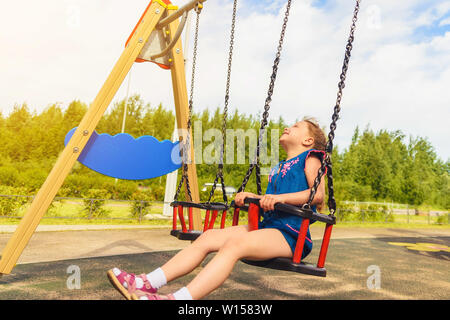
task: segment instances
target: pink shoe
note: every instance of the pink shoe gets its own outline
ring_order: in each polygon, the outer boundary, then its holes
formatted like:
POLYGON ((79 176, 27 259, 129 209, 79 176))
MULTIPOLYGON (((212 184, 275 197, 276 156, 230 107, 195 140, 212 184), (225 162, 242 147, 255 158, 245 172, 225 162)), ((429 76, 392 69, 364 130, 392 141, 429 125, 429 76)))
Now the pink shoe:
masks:
MULTIPOLYGON (((175 298, 173 295, 173 294, 164 295, 154 294, 145 294, 134 300, 175 300, 175 298)), ((133 298, 136 297, 135 295, 133 298)))
POLYGON ((126 299, 131 300, 138 300, 137 295, 157 294, 157 289, 153 288, 144 273, 138 276, 132 273, 128 273, 117 268, 110 269, 112 270, 107 271, 107 275, 111 283, 126 299), (136 278, 141 278, 144 284, 142 288, 136 288, 136 278))

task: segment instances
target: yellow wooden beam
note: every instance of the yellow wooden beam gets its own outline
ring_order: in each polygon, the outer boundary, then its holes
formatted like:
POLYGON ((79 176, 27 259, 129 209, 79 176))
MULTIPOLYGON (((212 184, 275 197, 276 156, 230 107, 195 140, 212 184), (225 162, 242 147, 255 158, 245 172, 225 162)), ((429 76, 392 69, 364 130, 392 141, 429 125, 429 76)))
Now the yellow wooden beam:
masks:
POLYGON ((201 4, 207 0, 192 0, 186 4, 179 9, 175 7, 176 8, 168 8, 171 10, 171 14, 168 16, 162 19, 161 20, 156 27, 158 29, 164 28, 165 27, 182 16, 185 12, 188 12, 195 8, 198 5, 203 5, 201 4))
POLYGON ((132 37, 94 101, 89 108, 71 139, 63 151, 58 158, 54 166, 13 235, 2 252, 2 257, 0 261, 0 274, 9 274, 17 262, 20 256, 40 222, 54 198, 88 141, 107 108, 121 85, 148 38, 163 14, 167 9, 158 2, 160 1, 154 1, 150 6, 132 37))

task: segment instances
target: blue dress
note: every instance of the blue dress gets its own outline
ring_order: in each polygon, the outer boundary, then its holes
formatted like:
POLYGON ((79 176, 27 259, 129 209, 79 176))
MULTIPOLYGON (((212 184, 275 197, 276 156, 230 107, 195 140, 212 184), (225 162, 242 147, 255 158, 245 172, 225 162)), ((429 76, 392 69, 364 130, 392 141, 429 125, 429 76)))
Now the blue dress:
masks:
MULTIPOLYGON (((306 159, 310 156, 315 156, 321 159, 325 155, 324 151, 310 149, 288 160, 281 161, 276 167, 272 168, 269 174, 269 183, 267 187, 266 194, 275 194, 292 193, 302 191, 309 189, 308 183, 304 172, 306 159)), ((294 254, 299 231, 303 219, 297 216, 291 215, 278 211, 268 211, 263 214, 263 219, 259 224, 259 229, 268 228, 274 228, 280 231, 285 238, 294 254)), ((308 230, 302 255, 302 259, 311 252, 313 243, 312 242, 309 227, 308 230)), ((312 206, 313 211, 316 211, 316 206, 312 206)))

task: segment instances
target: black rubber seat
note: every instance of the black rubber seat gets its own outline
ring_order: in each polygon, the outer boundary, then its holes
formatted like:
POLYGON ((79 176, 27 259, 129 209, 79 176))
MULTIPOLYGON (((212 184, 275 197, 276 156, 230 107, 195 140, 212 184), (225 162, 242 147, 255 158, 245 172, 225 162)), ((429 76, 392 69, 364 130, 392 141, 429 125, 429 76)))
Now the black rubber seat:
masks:
POLYGON ((312 264, 302 262, 298 264, 293 262, 292 259, 286 258, 275 258, 271 259, 262 261, 257 261, 245 259, 241 259, 241 261, 247 264, 260 267, 273 269, 278 270, 289 271, 294 272, 316 276, 325 277, 327 272, 325 268, 319 268, 312 264))

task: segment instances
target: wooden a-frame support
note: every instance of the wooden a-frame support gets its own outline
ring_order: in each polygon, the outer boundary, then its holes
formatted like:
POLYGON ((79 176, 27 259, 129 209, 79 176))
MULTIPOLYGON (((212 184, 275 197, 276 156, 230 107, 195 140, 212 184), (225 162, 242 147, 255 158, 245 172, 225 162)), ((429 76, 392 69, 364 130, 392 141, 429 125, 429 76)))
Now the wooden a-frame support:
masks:
MULTIPOLYGON (((70 172, 103 115, 140 53, 150 35, 162 18, 180 16, 180 11, 167 0, 153 0, 148 7, 135 29, 124 50, 97 96, 87 111, 74 134, 58 158, 53 168, 22 219, 15 232, 3 250, 0 262, 0 275, 11 273, 19 258, 64 181, 70 172)), ((181 39, 177 39, 175 46, 170 51, 171 64, 170 66, 176 113, 177 123, 179 129, 186 129, 189 112, 184 61, 181 39)), ((194 202, 199 202, 199 194, 193 147, 191 142, 191 162, 188 166, 188 177, 191 182, 191 191, 194 202)), ((175 34, 179 25, 179 19, 169 19, 167 26, 169 34, 175 34)), ((201 230, 201 213, 197 209, 194 213, 194 230, 201 230)), ((198 0, 197 2, 203 2, 206 0, 198 0)), ((179 130, 185 134, 186 130, 179 130)))

